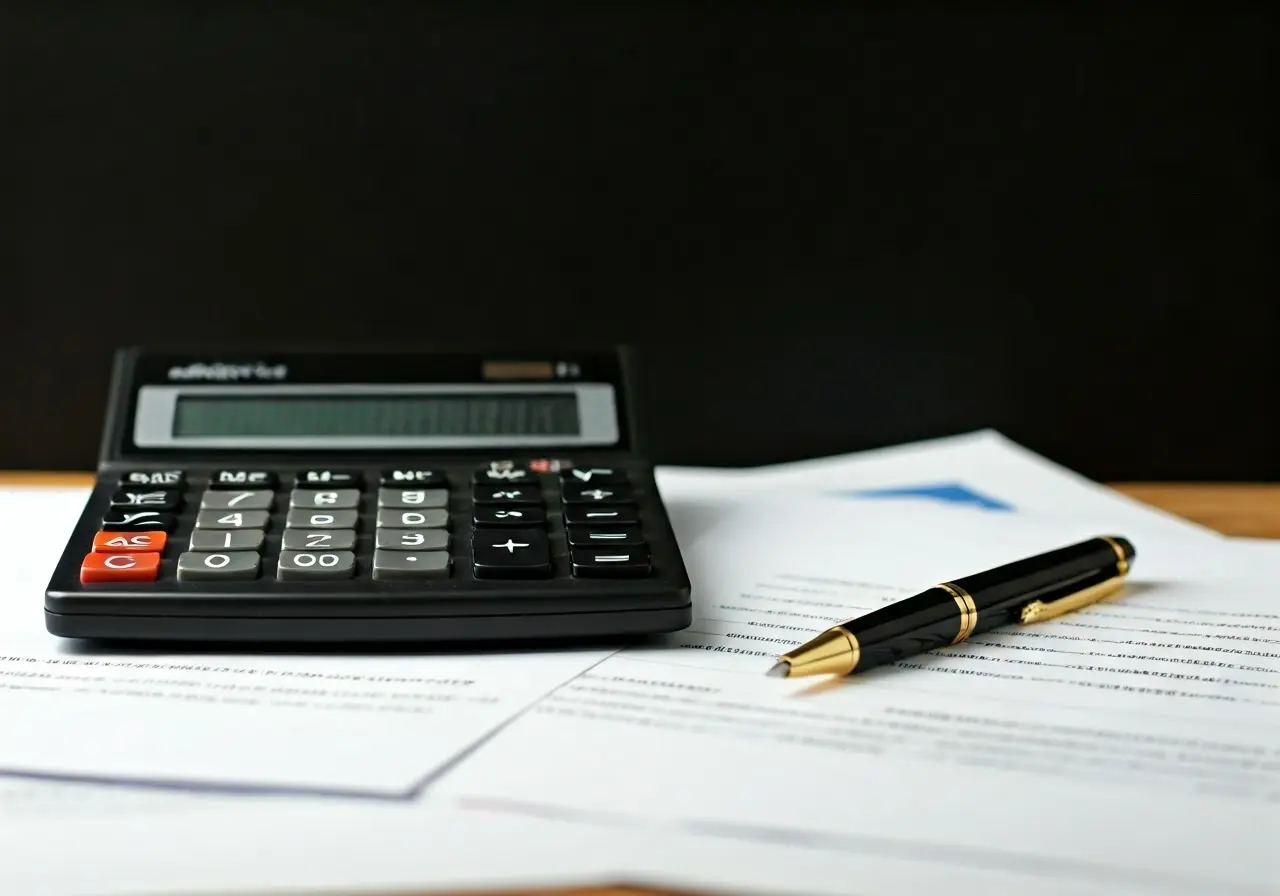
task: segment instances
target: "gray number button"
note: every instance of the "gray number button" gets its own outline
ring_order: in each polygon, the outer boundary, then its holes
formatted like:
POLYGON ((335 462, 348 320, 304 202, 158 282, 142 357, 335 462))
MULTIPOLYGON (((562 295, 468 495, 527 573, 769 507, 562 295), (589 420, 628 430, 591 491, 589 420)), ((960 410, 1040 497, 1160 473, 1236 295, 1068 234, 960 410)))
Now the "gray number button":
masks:
POLYGON ((177 577, 179 581, 221 581, 251 579, 257 578, 261 559, 257 553, 244 551, 237 552, 185 552, 179 556, 177 566, 177 577))
POLYGON ((378 508, 442 508, 447 507, 449 494, 447 489, 409 489, 383 488, 378 491, 378 508))
POLYGON ((448 549, 450 541, 449 531, 443 529, 391 529, 379 528, 376 533, 376 548, 383 550, 432 551, 448 549))
POLYGON ((377 526, 381 528, 443 528, 447 526, 449 517, 448 511, 440 509, 410 510, 397 509, 378 509, 377 514, 377 526))
POLYGON ((277 575, 280 580, 343 579, 353 577, 355 564, 354 552, 349 551, 317 552, 289 551, 282 551, 279 557, 277 575))
POLYGON ((356 532, 352 530, 320 530, 286 529, 282 539, 282 551, 334 551, 354 549, 356 542, 356 532))
POLYGON ((373 562, 373 579, 397 579, 431 577, 447 577, 451 560, 448 553, 441 551, 419 552, 375 550, 373 562))
POLYGON ((288 528, 313 529, 355 529, 357 525, 358 512, 354 510, 317 511, 300 509, 289 510, 286 520, 288 528))
POLYGON ((268 512, 264 510, 202 510, 197 515, 195 526, 201 529, 265 529, 268 523, 268 512))
POLYGON ((193 551, 259 551, 265 539, 263 530, 219 530, 197 529, 192 531, 189 548, 193 551))
POLYGON ((292 508, 337 509, 350 509, 359 507, 360 493, 358 489, 317 490, 309 489, 297 489, 292 492, 290 502, 292 508))
POLYGON ((271 490, 217 491, 211 490, 204 493, 201 500, 201 508, 209 510, 224 510, 228 509, 243 510, 269 510, 272 506, 274 494, 271 490))

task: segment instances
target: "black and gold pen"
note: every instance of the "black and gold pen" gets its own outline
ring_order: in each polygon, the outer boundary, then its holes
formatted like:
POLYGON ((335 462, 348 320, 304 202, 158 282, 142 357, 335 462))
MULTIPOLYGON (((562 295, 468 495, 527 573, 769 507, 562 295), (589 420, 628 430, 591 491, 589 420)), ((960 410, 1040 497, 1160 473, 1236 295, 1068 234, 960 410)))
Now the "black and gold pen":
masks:
POLYGON ((959 643, 973 635, 1010 624, 1026 624, 1059 616, 1112 595, 1122 587, 1136 553, 1130 541, 1118 536, 1101 536, 942 584, 833 627, 782 656, 767 674, 774 677, 794 677, 825 674, 844 675, 861 672, 940 647, 959 643))

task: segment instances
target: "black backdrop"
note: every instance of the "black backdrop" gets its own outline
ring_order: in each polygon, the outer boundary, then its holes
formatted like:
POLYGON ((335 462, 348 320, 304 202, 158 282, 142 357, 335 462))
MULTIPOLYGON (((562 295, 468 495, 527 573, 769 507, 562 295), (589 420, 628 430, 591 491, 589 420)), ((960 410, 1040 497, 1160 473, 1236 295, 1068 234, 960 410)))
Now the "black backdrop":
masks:
POLYGON ((0 467, 85 468, 94 463, 110 352, 117 343, 388 340, 421 345, 633 342, 642 348, 642 424, 660 462, 726 464, 770 462, 991 426, 1096 478, 1276 478, 1280 471, 1275 293, 1274 23, 1261 12, 1219 3, 1212 14, 1126 14, 870 12, 850 6, 661 6, 413 3, 65 4, 47 2, 0 6, 0 467))

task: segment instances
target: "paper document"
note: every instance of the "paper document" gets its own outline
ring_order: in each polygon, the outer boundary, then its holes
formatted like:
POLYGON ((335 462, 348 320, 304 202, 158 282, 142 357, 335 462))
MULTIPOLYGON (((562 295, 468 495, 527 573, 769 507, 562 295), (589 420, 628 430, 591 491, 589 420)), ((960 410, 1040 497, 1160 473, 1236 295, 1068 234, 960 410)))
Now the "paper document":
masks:
MULTIPOLYGON (((1280 876, 1280 604, 1267 579, 1252 581, 1236 567, 1228 540, 1167 543, 1126 530, 1138 548, 1131 583, 1119 599, 1033 626, 995 630, 954 646, 842 681, 765 679, 774 657, 830 625, 930 586, 1103 532, 945 511, 868 514, 861 506, 835 500, 757 506, 705 535, 692 562, 697 617, 690 630, 667 639, 668 647, 625 650, 554 693, 440 783, 436 794, 512 810, 577 812, 574 817, 688 825, 726 836, 836 848, 865 856, 899 856, 933 868, 951 892, 988 892, 992 876, 1023 881, 1013 892, 1051 892, 1053 887, 1120 893, 1263 893, 1280 876)), ((862 876, 854 893, 902 892, 891 873, 879 881, 862 876)))
POLYGON ((435 770, 557 686, 609 654, 600 650, 429 655, 353 656, 119 652, 95 651, 47 634, 43 621, 43 590, 64 544, 59 537, 29 541, 23 533, 70 533, 87 492, 31 489, 0 491, 0 566, 7 571, 0 589, 0 755, 0 771, 91 780, 163 782, 190 785, 389 796, 408 796, 435 770))
POLYGON ((1003 516, 1029 514, 1066 518, 1105 515, 1121 525, 1159 526, 1169 536, 1198 534, 1212 538, 1222 537, 1212 530, 1139 502, 1042 457, 991 429, 838 456, 753 468, 737 474, 740 501, 765 492, 835 496, 859 505, 870 513, 894 506, 925 507, 944 505, 969 508, 1003 516))

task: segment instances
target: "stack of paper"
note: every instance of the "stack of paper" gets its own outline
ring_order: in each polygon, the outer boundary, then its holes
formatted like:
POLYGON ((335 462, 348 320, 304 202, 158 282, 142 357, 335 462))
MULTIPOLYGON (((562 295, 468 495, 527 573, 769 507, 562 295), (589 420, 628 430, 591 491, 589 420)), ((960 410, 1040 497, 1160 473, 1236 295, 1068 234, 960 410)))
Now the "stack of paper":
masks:
MULTIPOLYGON (((742 893, 904 893, 940 887, 959 893, 1275 893, 1280 873, 1280 607, 1268 584, 1280 570, 1280 549, 1271 541, 1236 541, 1130 501, 988 432, 851 456, 742 471, 663 469, 659 478, 693 577, 696 617, 689 629, 638 649, 487 656, 309 656, 85 654, 43 632, 40 593, 61 543, 9 551, 0 610, 0 819, 0 892, 123 893, 494 888, 624 882, 742 893), (763 676, 776 656, 826 627, 939 582, 1098 534, 1124 534, 1139 548, 1130 586, 1120 598, 1039 625, 990 632, 959 645, 844 681, 781 681, 763 676)), ((85 495, 0 494, 0 545, 18 545, 25 530, 67 531, 85 495)))

